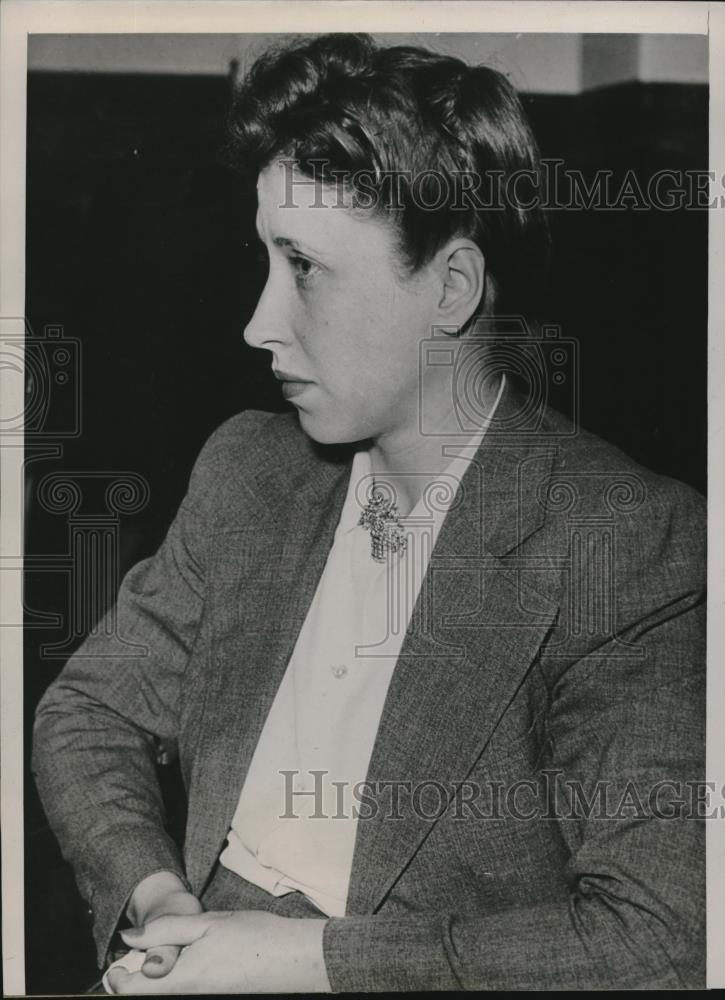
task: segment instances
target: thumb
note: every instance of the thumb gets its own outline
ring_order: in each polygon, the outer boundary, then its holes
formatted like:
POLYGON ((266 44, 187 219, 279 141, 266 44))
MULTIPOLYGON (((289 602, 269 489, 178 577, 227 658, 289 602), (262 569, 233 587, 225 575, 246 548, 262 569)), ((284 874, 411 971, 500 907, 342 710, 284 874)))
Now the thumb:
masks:
POLYGON ((191 944, 204 934, 213 918, 208 912, 190 915, 164 915, 148 922, 141 928, 125 929, 120 932, 122 937, 132 948, 144 950, 163 945, 174 945, 181 946, 191 944))
POLYGON ((180 950, 178 946, 173 945, 169 946, 160 946, 146 952, 146 956, 141 970, 145 976, 152 978, 160 978, 168 974, 174 966, 180 950))

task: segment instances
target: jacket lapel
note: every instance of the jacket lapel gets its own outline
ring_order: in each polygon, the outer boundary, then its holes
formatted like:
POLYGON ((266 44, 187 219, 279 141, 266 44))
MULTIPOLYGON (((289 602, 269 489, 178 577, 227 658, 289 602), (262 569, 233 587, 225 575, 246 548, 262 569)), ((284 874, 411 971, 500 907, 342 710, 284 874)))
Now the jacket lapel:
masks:
POLYGON ((256 507, 245 510, 244 523, 218 536, 210 591, 216 604, 210 616, 215 625, 211 645, 212 662, 204 712, 209 724, 199 726, 199 741, 193 764, 188 825, 185 849, 188 877, 196 892, 201 892, 223 846, 252 757, 314 594, 333 540, 349 478, 349 462, 327 460, 311 453, 302 464, 299 456, 271 455, 269 469, 259 476, 255 486, 256 507))
MULTIPOLYGON (((445 520, 388 690, 368 772, 366 792, 375 805, 359 823, 346 913, 373 913, 434 825, 435 819, 453 793, 455 784, 464 781, 488 743, 501 716, 523 680, 559 610, 527 588, 515 558, 505 557, 543 524, 543 509, 536 499, 536 486, 549 475, 555 451, 550 440, 537 436, 496 434, 493 427, 466 473, 459 489, 460 502, 445 520), (386 823, 394 787, 401 818, 386 823)), ((518 403, 511 389, 500 401, 504 420, 518 403)))

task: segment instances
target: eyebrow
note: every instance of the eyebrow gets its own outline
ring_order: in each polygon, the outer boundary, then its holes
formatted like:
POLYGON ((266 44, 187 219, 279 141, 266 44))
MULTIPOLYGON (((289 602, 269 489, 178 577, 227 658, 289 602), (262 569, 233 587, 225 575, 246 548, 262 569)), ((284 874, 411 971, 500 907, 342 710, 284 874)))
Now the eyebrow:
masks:
POLYGON ((301 249, 299 242, 291 238, 277 236, 279 237, 274 237, 272 241, 274 245, 281 247, 290 247, 293 249, 297 250, 301 249))
MULTIPOLYGON (((304 253, 308 252, 314 256, 324 257, 328 256, 321 251, 301 243, 293 238, 281 236, 277 236, 272 239, 273 245, 283 248, 290 248, 304 253)), ((257 238, 263 245, 264 241, 258 228, 255 226, 257 238)))

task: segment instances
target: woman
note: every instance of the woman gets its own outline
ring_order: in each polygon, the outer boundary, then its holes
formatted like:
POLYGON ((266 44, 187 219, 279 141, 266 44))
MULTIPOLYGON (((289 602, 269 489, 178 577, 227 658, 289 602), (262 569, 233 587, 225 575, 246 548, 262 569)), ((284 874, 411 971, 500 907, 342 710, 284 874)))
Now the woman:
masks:
POLYGON ((257 178, 257 231, 269 262, 269 278, 244 338, 269 354, 292 414, 245 413, 221 426, 202 450, 179 512, 158 554, 130 571, 118 595, 118 637, 88 639, 37 709, 34 766, 46 810, 92 910, 101 965, 115 928, 139 957, 135 969, 112 968, 108 988, 121 993, 557 988, 682 987, 703 982, 703 833, 681 796, 703 778, 702 501, 688 488, 647 471, 546 407, 534 384, 517 389, 512 371, 545 356, 539 340, 501 339, 502 316, 532 319, 548 241, 540 212, 502 196, 499 179, 536 176, 536 148, 516 95, 500 74, 410 47, 379 48, 367 37, 337 35, 288 47, 259 59, 239 93, 232 118, 231 157, 257 178), (190 806, 183 856, 165 832, 153 756, 153 738, 176 741, 190 806))

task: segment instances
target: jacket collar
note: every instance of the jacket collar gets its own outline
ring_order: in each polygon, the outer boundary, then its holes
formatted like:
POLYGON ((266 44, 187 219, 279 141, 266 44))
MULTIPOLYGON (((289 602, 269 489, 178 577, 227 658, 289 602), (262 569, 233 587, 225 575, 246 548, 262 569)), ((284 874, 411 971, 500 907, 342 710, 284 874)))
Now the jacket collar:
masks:
MULTIPOLYGON (((494 418, 463 479, 456 505, 460 516, 445 519, 444 534, 448 538, 438 544, 455 551, 472 529, 483 541, 483 552, 503 556, 521 544, 544 523, 545 511, 535 488, 551 468, 556 453, 557 427, 543 406, 531 412, 530 397, 508 379, 494 418)), ((354 449, 348 446, 328 447, 306 442, 301 456, 297 441, 292 446, 288 426, 277 423, 273 430, 275 459, 257 476, 256 485, 264 519, 289 524, 290 509, 297 512, 304 520, 292 522, 301 534, 311 521, 321 533, 312 539, 326 559, 344 503, 354 457, 354 449)), ((463 434, 460 442, 464 444, 468 436, 463 434)))

